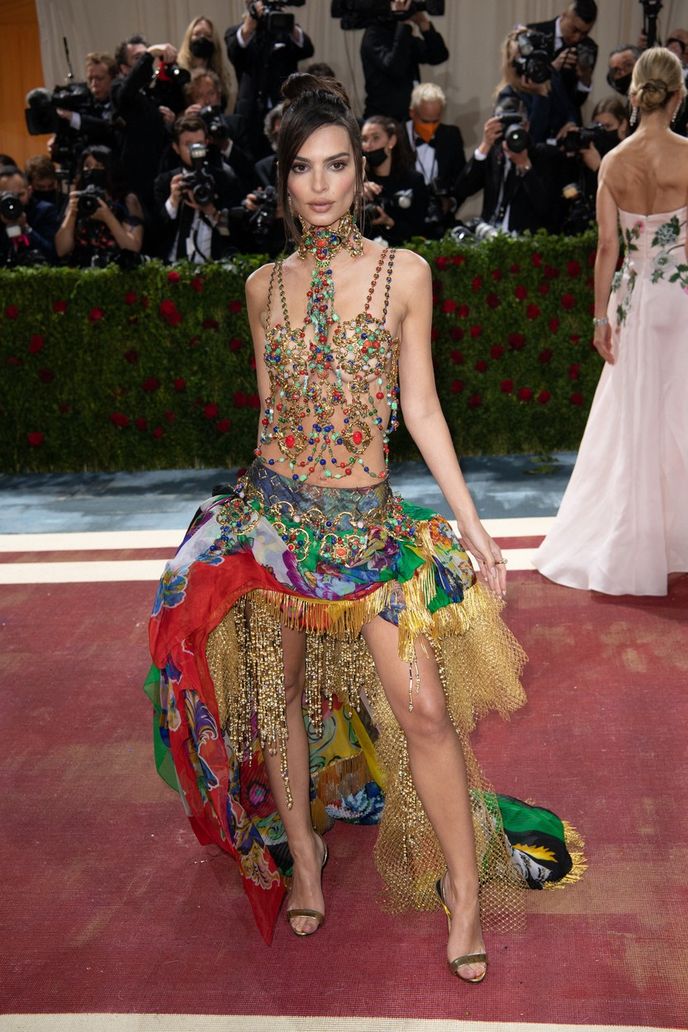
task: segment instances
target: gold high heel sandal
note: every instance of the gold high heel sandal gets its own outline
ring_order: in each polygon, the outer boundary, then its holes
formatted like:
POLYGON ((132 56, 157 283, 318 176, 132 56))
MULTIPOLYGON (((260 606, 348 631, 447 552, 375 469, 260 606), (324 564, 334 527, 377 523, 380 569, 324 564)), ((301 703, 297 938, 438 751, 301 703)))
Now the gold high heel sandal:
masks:
MULTIPOLYGON (((300 937, 306 937, 311 935, 318 931, 324 922, 325 916, 323 913, 311 909, 297 908, 291 908, 286 911, 287 920, 291 929, 294 934, 300 937), (305 917, 314 919, 317 923, 315 928, 310 931, 301 931, 294 928, 292 924, 292 918, 305 917)), ((322 874, 328 859, 328 847, 320 835, 317 835, 323 846, 323 854, 321 864, 321 881, 322 879, 322 874)))
MULTIPOLYGON (((487 972, 487 955, 483 953, 464 955, 447 962, 452 973, 456 975, 465 982, 475 984, 482 982, 487 972), (459 968, 465 965, 473 964, 475 963, 484 963, 485 969, 480 976, 472 978, 468 978, 460 974, 459 968)), ((444 899, 442 888, 442 879, 438 879, 435 886, 437 895, 444 910, 447 917, 448 925, 448 931, 451 927, 452 913, 444 899)))

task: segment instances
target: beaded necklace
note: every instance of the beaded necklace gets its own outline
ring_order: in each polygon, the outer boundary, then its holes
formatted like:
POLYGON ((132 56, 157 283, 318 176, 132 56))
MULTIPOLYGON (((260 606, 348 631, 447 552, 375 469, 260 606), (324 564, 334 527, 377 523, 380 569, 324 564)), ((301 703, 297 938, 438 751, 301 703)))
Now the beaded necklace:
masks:
POLYGON ((290 326, 281 263, 276 263, 268 294, 268 316, 272 301, 273 279, 277 278, 284 321, 267 332, 265 358, 272 385, 272 397, 266 400, 257 455, 263 456, 263 446, 276 441, 281 455, 265 459, 269 465, 288 463, 293 480, 305 481, 317 470, 327 478, 338 480, 351 475, 357 462, 368 476, 379 480, 387 476, 388 435, 397 425, 398 396, 397 367, 399 342, 383 327, 388 307, 394 252, 382 251, 362 313, 354 319, 342 322, 334 309, 334 288, 330 258, 345 247, 353 257, 362 254, 362 238, 348 214, 334 227, 306 227, 298 257, 314 256, 315 265, 307 293, 306 314, 302 327, 290 326), (373 436, 371 425, 382 433, 386 468, 378 472, 370 469, 362 457, 373 436), (389 254, 382 319, 376 320, 369 311, 373 293, 389 254), (390 409, 389 428, 385 428, 377 404, 385 399, 390 409), (314 339, 307 339, 305 331, 311 325, 314 339), (335 454, 335 448, 344 448, 345 457, 335 454))

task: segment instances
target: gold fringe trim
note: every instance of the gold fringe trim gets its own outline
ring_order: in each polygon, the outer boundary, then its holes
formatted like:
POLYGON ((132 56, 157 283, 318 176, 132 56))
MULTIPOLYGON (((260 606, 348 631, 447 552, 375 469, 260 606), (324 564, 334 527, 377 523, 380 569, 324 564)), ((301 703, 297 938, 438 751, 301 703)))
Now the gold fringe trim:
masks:
POLYGON ((563 878, 557 882, 545 884, 545 888, 551 890, 560 889, 579 882, 583 877, 588 867, 587 860, 584 853, 585 843, 579 832, 567 820, 562 821, 564 830, 565 842, 573 863, 571 871, 563 878))
POLYGON ((327 635, 338 640, 348 640, 359 635, 364 625, 375 617, 388 605, 396 582, 391 581, 383 584, 374 591, 360 599, 332 601, 307 598, 259 588, 251 594, 260 599, 276 620, 291 629, 327 635))

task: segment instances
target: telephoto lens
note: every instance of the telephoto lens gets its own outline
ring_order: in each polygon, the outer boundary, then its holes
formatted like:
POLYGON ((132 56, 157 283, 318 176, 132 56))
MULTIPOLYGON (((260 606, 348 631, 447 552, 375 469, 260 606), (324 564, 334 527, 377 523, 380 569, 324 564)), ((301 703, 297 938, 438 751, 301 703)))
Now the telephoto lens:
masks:
POLYGON ((9 221, 18 221, 21 216, 24 212, 24 207, 16 194, 9 191, 5 191, 0 194, 0 215, 9 221))

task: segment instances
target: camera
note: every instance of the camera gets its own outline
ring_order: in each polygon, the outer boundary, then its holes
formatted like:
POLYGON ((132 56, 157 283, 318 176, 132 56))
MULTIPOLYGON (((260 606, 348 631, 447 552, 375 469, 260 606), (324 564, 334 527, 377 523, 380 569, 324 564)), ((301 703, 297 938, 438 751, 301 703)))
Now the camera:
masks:
POLYGON ((602 157, 619 143, 618 133, 613 130, 609 130, 599 123, 594 123, 590 126, 584 127, 579 130, 571 130, 562 137, 558 143, 559 149, 567 155, 575 155, 593 144, 602 157))
POLYGON ((577 61, 581 68, 588 69, 593 69, 595 62, 595 50, 594 46, 589 39, 583 38, 577 45, 575 49, 577 61))
POLYGON ((463 221, 457 221, 456 225, 449 231, 449 235, 458 243, 468 243, 472 244, 479 243, 485 240, 490 240, 504 232, 495 226, 477 216, 463 221))
POLYGON ((520 77, 525 78, 536 84, 541 84, 550 80, 552 76, 551 61, 548 46, 548 38, 542 33, 531 30, 524 30, 517 35, 516 40, 518 55, 512 60, 512 65, 520 77))
POLYGON ((229 221, 250 235, 252 241, 263 247, 268 246, 277 220, 278 197, 275 186, 258 187, 252 192, 257 206, 255 211, 250 210, 243 204, 229 209, 228 214, 229 221))
POLYGON ((20 219, 25 210, 23 205, 16 194, 9 191, 3 191, 0 195, 0 215, 8 221, 16 222, 20 219))
POLYGON ((222 110, 220 106, 205 105, 199 112, 199 116, 205 124, 208 135, 212 142, 217 143, 224 143, 229 137, 229 131, 222 116, 222 110))
POLYGON ((524 118, 522 113, 507 106, 514 102, 509 98, 504 101, 503 105, 496 108, 495 115, 499 118, 503 132, 502 138, 509 150, 513 153, 520 153, 526 150, 530 144, 529 135, 523 124, 524 118))
POLYGON ((84 83, 72 83, 62 86, 56 86, 53 91, 43 88, 35 88, 26 95, 25 121, 29 135, 41 135, 58 132, 64 122, 56 113, 58 108, 81 113, 91 106, 92 100, 88 86, 84 83))
POLYGON ((441 227, 450 220, 451 215, 457 210, 458 204, 455 196, 449 187, 436 177, 432 181, 430 185, 429 199, 425 216, 425 223, 430 226, 441 227))
POLYGON ((445 12, 445 0, 412 0, 408 11, 392 13, 391 9, 390 0, 331 0, 331 16, 340 20, 341 28, 347 30, 366 28, 379 21, 405 20, 415 13, 425 11, 431 16, 442 16, 445 12))
POLYGON ((378 217, 378 209, 388 212, 396 208, 403 210, 409 209, 413 202, 413 190, 409 188, 397 191, 389 197, 378 197, 364 206, 364 215, 371 220, 378 217))
POLYGON ((578 235, 586 231, 595 222, 595 212, 594 199, 586 195, 585 191, 580 184, 574 182, 562 187, 562 198, 567 202, 566 209, 561 229, 562 233, 567 236, 578 235))
POLYGON ((204 206, 212 202, 216 197, 215 181, 207 161, 207 146, 202 143, 191 143, 189 147, 190 158, 193 170, 183 172, 182 176, 184 192, 190 195, 198 206, 204 206))
POLYGON ((88 184, 84 189, 77 191, 76 195, 78 199, 77 210, 78 217, 89 218, 98 210, 100 200, 106 201, 106 192, 101 188, 93 184, 88 184))
POLYGON ((285 13, 283 7, 289 7, 304 6, 305 0, 263 0, 263 12, 260 16, 257 11, 255 2, 249 5, 248 10, 250 16, 258 21, 259 28, 264 29, 270 37, 282 38, 290 35, 294 29, 295 19, 293 14, 285 13))

